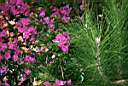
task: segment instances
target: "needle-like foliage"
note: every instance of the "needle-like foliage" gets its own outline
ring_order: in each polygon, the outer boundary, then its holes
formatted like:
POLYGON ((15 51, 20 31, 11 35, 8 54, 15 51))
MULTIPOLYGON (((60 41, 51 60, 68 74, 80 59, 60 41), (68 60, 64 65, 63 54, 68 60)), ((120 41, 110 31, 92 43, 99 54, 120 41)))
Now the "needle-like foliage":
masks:
POLYGON ((71 52, 73 52, 72 57, 76 59, 77 59, 77 64, 81 65, 81 69, 83 70, 82 81, 82 82, 81 86, 113 86, 117 85, 122 86, 126 85, 127 86, 128 72, 128 67, 127 69, 128 63, 128 40, 127 30, 128 28, 128 0, 102 0, 104 1, 96 0, 91 0, 89 1, 88 2, 89 6, 85 9, 85 13, 84 14, 80 19, 76 20, 72 20, 71 24, 69 24, 66 28, 71 32, 72 38, 72 43, 75 44, 75 50, 71 52))

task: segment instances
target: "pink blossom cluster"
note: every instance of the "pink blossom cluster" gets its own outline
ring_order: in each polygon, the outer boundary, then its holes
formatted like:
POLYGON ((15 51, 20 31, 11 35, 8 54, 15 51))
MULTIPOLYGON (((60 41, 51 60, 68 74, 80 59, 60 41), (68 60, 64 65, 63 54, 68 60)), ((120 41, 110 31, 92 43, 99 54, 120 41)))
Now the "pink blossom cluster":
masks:
POLYGON ((62 21, 64 23, 68 23, 70 19, 70 16, 69 16, 72 9, 72 8, 69 7, 69 5, 68 5, 58 8, 54 6, 51 6, 52 12, 52 13, 51 17, 55 17, 55 16, 59 17, 62 21))
POLYGON ((70 40, 69 33, 68 32, 64 32, 60 34, 59 34, 54 38, 56 39, 51 40, 54 42, 58 44, 58 45, 64 53, 68 53, 69 49, 69 45, 68 45, 70 40))
POLYGON ((3 65, 1 66, 0 67, 0 75, 6 74, 8 71, 8 67, 4 65, 3 65))
POLYGON ((64 85, 68 86, 66 85, 70 86, 71 84, 71 80, 66 80, 68 81, 64 80, 55 80, 55 82, 53 84, 47 81, 46 80, 43 84, 43 86, 66 86, 64 85))
POLYGON ((54 29, 55 28, 54 21, 55 23, 54 18, 55 17, 57 17, 61 19, 63 23, 68 23, 70 19, 69 13, 70 14, 72 8, 68 7, 70 6, 68 5, 65 6, 60 8, 58 8, 54 6, 52 6, 50 7, 52 11, 52 13, 49 18, 49 16, 46 16, 46 10, 45 9, 41 9, 39 15, 39 16, 41 19, 40 20, 43 24, 47 24, 50 29, 54 29))
POLYGON ((11 15, 17 16, 23 14, 23 15, 28 16, 30 13, 28 9, 29 8, 28 4, 23 2, 23 0, 6 0, 6 2, 1 4, 0 5, 1 14, 5 15, 10 14, 10 15, 13 14, 11 15))
MULTIPOLYGON (((20 73, 18 77, 19 81, 19 85, 21 85, 27 78, 31 73, 31 67, 26 66, 24 65, 29 64, 32 66, 31 64, 37 63, 35 54, 33 56, 33 52, 36 53, 36 54, 39 52, 45 51, 44 48, 36 48, 37 52, 33 51, 33 46, 37 46, 35 44, 37 34, 38 34, 35 26, 31 25, 31 21, 29 17, 30 17, 29 5, 22 0, 6 0, 6 2, 1 4, 0 5, 0 62, 3 64, 0 64, 0 76, 3 76, 9 73, 11 69, 9 67, 10 63, 9 65, 8 62, 12 62, 11 65, 22 66, 23 64, 24 68, 24 70, 23 68, 24 73, 20 71, 17 72, 20 73), (14 24, 10 23, 11 20, 12 22, 13 20, 14 24), (13 14, 13 18, 12 16, 13 14), (11 19, 12 18, 14 19, 11 19), (16 64, 13 64, 14 63, 16 64)), ((52 6, 50 7, 53 13, 49 16, 46 15, 46 11, 45 9, 41 9, 39 13, 39 17, 41 22, 46 25, 48 25, 49 28, 54 30, 55 28, 55 24, 54 26, 55 21, 54 18, 55 16, 59 18, 60 18, 63 23, 68 23, 70 19, 70 15, 69 17, 72 8, 69 7, 69 5, 66 5, 66 6, 58 8, 54 6, 52 6)), ((50 42, 52 42, 57 43, 58 47, 65 53, 68 53, 69 51, 69 43, 70 39, 69 34, 68 32, 57 32, 60 34, 53 34, 57 36, 50 42)), ((56 80, 53 86, 62 86, 68 84, 66 85, 71 85, 71 80, 66 81, 60 80, 56 80)), ((48 82, 45 82, 44 85, 47 86, 52 86, 52 84, 48 82)))
MULTIPOLYGON (((72 9, 72 8, 69 7, 69 5, 65 5, 65 6, 58 8, 54 6, 51 6, 50 8, 52 11, 52 15, 51 13, 50 17, 46 16, 46 10, 45 9, 41 9, 39 13, 39 17, 42 18, 40 20, 43 24, 47 24, 48 25, 50 29, 55 29, 56 28, 54 24, 55 22, 54 17, 56 17, 60 18, 63 23, 68 23, 70 19, 70 16, 69 16, 72 9)), ((64 53, 68 53, 69 49, 69 44, 68 46, 70 38, 69 35, 69 33, 68 32, 64 32, 61 34, 57 34, 57 36, 55 38, 54 40, 53 38, 53 42, 58 44, 58 45, 64 53)))
POLYGON ((50 29, 54 29, 54 22, 53 18, 46 16, 46 12, 43 8, 40 12, 39 16, 41 17, 40 22, 42 22, 44 24, 48 25, 50 29))
POLYGON ((31 34, 37 34, 36 29, 35 28, 31 26, 32 27, 26 27, 29 25, 30 21, 28 18, 21 18, 17 23, 16 25, 18 30, 18 32, 23 34, 23 37, 25 40, 29 39, 31 34))
MULTIPOLYGON (((0 63, 3 63, 1 64, 0 65, 0 76, 5 76, 7 74, 11 73, 12 68, 10 68, 10 65, 14 65, 19 66, 26 64, 32 64, 36 62, 36 57, 32 54, 33 50, 29 47, 32 46, 35 44, 37 32, 36 28, 34 26, 30 25, 30 19, 27 17, 30 13, 28 8, 30 7, 22 0, 6 0, 6 2, 1 4, 0 5, 0 63), (17 18, 17 16, 21 16, 19 15, 24 15, 23 17, 17 18), (11 20, 11 15, 16 16, 12 19, 11 20), (9 22, 12 21, 13 23, 13 24, 9 22), (28 45, 26 44, 31 43, 28 45), (12 62, 9 64, 7 63, 12 62)), ((20 80, 19 78, 19 83, 21 83, 25 81, 30 73, 30 69, 23 69, 25 73, 23 75, 21 71, 17 71, 20 73, 19 76, 21 75, 20 80)), ((24 66, 24 68, 30 68, 25 66, 24 66)))
MULTIPOLYGON (((14 34, 14 32, 10 32, 8 28, 6 29, 2 29, 2 31, 0 33, 0 52, 2 52, 5 54, 0 54, 0 61, 3 59, 10 60, 10 59, 17 62, 21 61, 21 59, 19 59, 20 56, 23 52, 24 51, 20 48, 23 46, 19 46, 22 44, 18 44, 20 43, 18 42, 27 43, 28 40, 32 39, 32 36, 37 34, 36 29, 33 27, 29 27, 25 26, 28 25, 30 20, 26 18, 25 20, 25 18, 21 18, 16 24, 16 27, 17 29, 14 29, 14 31, 17 31, 18 28, 18 31, 18 32, 14 34), (22 41, 17 38, 19 38, 19 34, 22 36, 20 36, 22 39, 22 41), (8 34, 13 33, 13 36, 11 36, 8 34), (11 52, 14 51, 14 52, 12 56, 11 52), (6 54, 5 52, 6 50, 6 54)), ((27 62, 35 62, 35 58, 30 56, 26 56, 25 58, 24 56, 24 61, 27 62)))
POLYGON ((24 59, 25 62, 35 63, 36 59, 34 57, 27 55, 29 56, 25 56, 24 59))

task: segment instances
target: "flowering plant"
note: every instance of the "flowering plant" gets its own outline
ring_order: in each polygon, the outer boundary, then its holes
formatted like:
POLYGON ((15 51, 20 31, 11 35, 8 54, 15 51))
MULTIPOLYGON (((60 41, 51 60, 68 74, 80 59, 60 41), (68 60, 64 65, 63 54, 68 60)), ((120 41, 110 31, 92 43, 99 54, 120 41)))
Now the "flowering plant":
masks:
MULTIPOLYGON (((52 65, 58 64, 57 66, 59 67, 60 71, 58 69, 58 73, 62 76, 52 79, 57 81, 55 81, 54 86, 56 86, 65 85, 67 82, 67 85, 71 85, 71 80, 67 81, 60 80, 55 80, 59 78, 64 79, 64 65, 67 61, 66 60, 70 51, 70 42, 71 38, 70 37, 70 33, 61 28, 60 26, 65 25, 70 21, 70 14, 72 10, 72 8, 69 4, 65 5, 65 4, 61 7, 59 7, 52 5, 49 6, 49 9, 44 7, 40 6, 34 9, 31 9, 32 5, 37 2, 32 1, 31 3, 28 3, 23 0, 5 0, 5 2, 0 4, 0 82, 1 80, 0 85, 3 84, 7 84, 7 86, 22 85, 29 85, 33 83, 34 83, 35 78, 38 78, 37 74, 34 73, 42 73, 40 72, 39 72, 40 68, 48 68, 52 67, 52 65), (58 84, 58 82, 61 83, 61 84, 58 84), (46 11, 49 10, 50 12, 46 11)), ((50 85, 45 85, 49 83, 48 82, 44 82, 46 83, 42 83, 46 86, 52 86, 50 85)))

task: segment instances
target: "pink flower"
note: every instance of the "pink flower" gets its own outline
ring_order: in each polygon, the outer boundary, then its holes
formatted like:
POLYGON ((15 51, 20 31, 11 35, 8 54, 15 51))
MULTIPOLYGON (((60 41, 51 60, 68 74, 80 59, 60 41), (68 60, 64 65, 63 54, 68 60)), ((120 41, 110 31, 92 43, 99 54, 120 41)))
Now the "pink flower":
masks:
POLYGON ((55 38, 56 39, 51 40, 54 42, 58 44, 58 45, 64 53, 68 53, 69 49, 69 45, 68 44, 70 39, 69 34, 70 33, 64 32, 62 34, 58 34, 55 38))
POLYGON ((30 19, 26 18, 22 18, 17 22, 16 26, 18 30, 19 33, 23 33, 23 37, 26 41, 27 40, 29 39, 31 34, 33 35, 37 34, 37 32, 35 28, 30 26, 29 28, 28 26, 30 22, 30 19))
POLYGON ((19 22, 24 26, 26 26, 30 23, 30 19, 26 18, 21 18, 19 22))
POLYGON ((16 54, 18 55, 21 54, 21 51, 19 47, 17 45, 14 49, 16 54))
POLYGON ((4 56, 6 60, 8 60, 12 57, 11 56, 10 52, 6 52, 4 56))
POLYGON ((34 34, 32 35, 37 34, 37 32, 35 28, 34 27, 30 27, 24 31, 23 34, 23 38, 27 40, 28 39, 29 39, 31 34, 34 34))
POLYGON ((67 5, 61 8, 60 9, 60 13, 65 16, 69 16, 69 15, 71 11, 73 9, 68 6, 70 5, 67 5))
POLYGON ((59 46, 64 53, 68 53, 69 49, 69 46, 67 45, 59 45, 59 46))
POLYGON ((14 38, 13 43, 15 44, 19 43, 18 42, 17 38, 14 38))
POLYGON ((52 29, 54 28, 54 20, 55 19, 51 18, 48 24, 49 28, 52 29))
POLYGON ((8 4, 4 3, 0 3, 0 6, 1 14, 6 15, 8 14, 9 8, 8 4))
POLYGON ((64 80, 55 80, 55 83, 54 81, 53 85, 47 81, 46 80, 43 84, 43 86, 66 86, 69 85, 67 86, 71 85, 71 80, 66 80, 68 81, 64 80))
POLYGON ((68 43, 70 39, 69 34, 66 32, 61 33, 63 34, 58 34, 55 38, 54 40, 53 38, 53 42, 58 43, 60 45, 62 45, 68 43))
POLYGON ((55 80, 55 84, 54 82, 53 86, 64 86, 67 85, 65 86, 69 85, 67 86, 71 85, 71 80, 66 80, 68 81, 64 80, 55 80))
POLYGON ((15 37, 13 41, 9 41, 8 43, 8 47, 9 49, 13 49, 14 50, 17 46, 18 41, 15 37))
POLYGON ((33 27, 29 27, 27 31, 30 33, 32 33, 36 34, 37 32, 35 28, 33 27))
POLYGON ((27 27, 25 26, 29 25, 30 21, 30 19, 26 18, 22 18, 17 22, 16 26, 19 27, 27 27))
POLYGON ((67 85, 71 85, 72 81, 70 80, 65 81, 67 82, 67 85))
POLYGON ((30 35, 31 34, 27 31, 26 30, 23 34, 23 38, 27 40, 28 38, 29 40, 30 35))
POLYGON ((0 67, 0 75, 6 74, 8 71, 8 67, 4 65, 3 65, 1 66, 0 67))
POLYGON ((45 48, 41 47, 39 48, 37 48, 36 51, 38 53, 43 53, 45 50, 45 48))
POLYGON ((17 45, 17 44, 12 42, 8 42, 8 48, 10 49, 14 49, 17 45))
POLYGON ((48 25, 50 29, 53 29, 54 28, 54 24, 53 23, 49 23, 48 25))
POLYGON ((59 8, 55 7, 53 7, 51 8, 53 12, 52 13, 51 17, 56 17, 54 16, 60 17, 61 16, 59 10, 59 8))
POLYGON ((48 17, 44 17, 43 20, 44 25, 45 24, 49 24, 50 20, 50 18, 48 17))
POLYGON ((35 61, 36 61, 34 57, 29 56, 25 56, 27 57, 24 57, 24 61, 26 62, 35 63, 35 61))
POLYGON ((6 15, 7 13, 10 14, 10 13, 13 14, 15 16, 22 14, 26 16, 28 16, 30 13, 28 8, 30 7, 26 4, 28 3, 24 3, 23 0, 5 0, 7 1, 3 4, 2 5, 1 7, 0 5, 0 10, 2 10, 6 15))
POLYGON ((39 15, 40 17, 44 17, 45 15, 45 11, 46 10, 42 9, 39 15))
POLYGON ((13 56, 13 60, 17 62, 19 61, 19 58, 17 54, 15 53, 13 56))
POLYGON ((10 10, 12 13, 14 15, 25 14, 23 15, 28 16, 29 14, 29 8, 28 10, 29 6, 28 7, 27 3, 25 3, 21 0, 13 0, 14 4, 10 4, 10 10))
POLYGON ((2 30, 4 31, 0 32, 0 37, 6 37, 7 35, 7 34, 6 30, 2 30))
POLYGON ((16 45, 10 42, 8 42, 9 49, 14 49, 14 48, 16 45))
POLYGON ((25 28, 18 27, 18 31, 19 33, 23 33, 27 28, 23 27, 25 28))
POLYGON ((59 9, 58 11, 51 13, 53 14, 49 17, 56 17, 54 16, 60 17, 61 16, 59 12, 59 9))
POLYGON ((52 84, 47 81, 46 80, 43 84, 43 86, 52 86, 52 84))
POLYGON ((63 21, 61 22, 68 23, 70 19, 70 17, 64 16, 63 16, 61 20, 63 21))
POLYGON ((58 9, 58 8, 54 6, 50 6, 50 9, 54 12, 60 9, 58 9))
POLYGON ((16 26, 18 30, 19 33, 23 33, 27 31, 27 26, 29 25, 30 21, 30 19, 26 18, 21 18, 16 24, 16 26))
POLYGON ((58 86, 62 86, 66 84, 66 81, 60 80, 55 80, 55 84, 58 86))
POLYGON ((7 44, 5 43, 0 43, 0 51, 3 51, 4 53, 5 49, 7 49, 7 44))
POLYGON ((0 62, 3 58, 3 57, 0 53, 0 62))
POLYGON ((21 84, 27 79, 27 75, 25 74, 23 74, 19 80, 20 81, 19 84, 21 84))
POLYGON ((31 71, 29 69, 25 69, 25 73, 26 75, 30 75, 31 71))

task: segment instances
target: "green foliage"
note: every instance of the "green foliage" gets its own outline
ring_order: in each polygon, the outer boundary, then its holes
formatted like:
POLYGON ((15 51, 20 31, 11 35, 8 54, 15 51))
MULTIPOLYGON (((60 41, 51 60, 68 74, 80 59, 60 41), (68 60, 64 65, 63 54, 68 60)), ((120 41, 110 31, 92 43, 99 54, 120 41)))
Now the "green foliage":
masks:
MULTIPOLYGON (((32 75, 29 81, 33 82, 32 81, 31 79, 36 78, 36 80, 40 80, 44 81, 47 80, 52 82, 56 79, 60 79, 67 80, 71 79, 73 82, 73 86, 127 86, 128 84, 128 34, 128 0, 88 0, 87 3, 88 5, 83 15, 79 16, 80 11, 79 8, 79 0, 65 0, 64 3, 60 0, 54 0, 54 2, 49 0, 36 0, 38 1, 33 1, 33 7, 30 8, 33 10, 32 8, 40 7, 44 7, 48 10, 47 15, 51 15, 51 11, 49 10, 49 6, 53 5, 57 5, 57 7, 61 7, 61 5, 69 4, 73 8, 71 18, 74 18, 67 25, 65 24, 58 23, 58 19, 56 17, 55 20, 55 27, 57 28, 59 27, 62 31, 66 31, 70 32, 71 39, 70 44, 70 50, 69 54, 65 54, 61 52, 57 45, 52 43, 52 41, 55 37, 55 34, 54 34, 47 29, 49 28, 44 25, 41 25, 37 23, 38 19, 36 21, 36 14, 32 16, 31 17, 31 24, 37 27, 39 32, 38 37, 37 37, 39 42, 36 46, 48 48, 48 52, 44 52, 43 54, 37 56, 37 63, 31 68, 32 70, 32 75), (124 82, 117 83, 117 81, 121 81, 119 80, 124 80, 124 82), (54 54, 56 58, 51 58, 54 54)), ((27 2, 31 2, 33 0, 24 0, 27 2)), ((18 71, 17 73, 16 71, 14 76, 18 76, 18 71)), ((15 68, 11 65, 11 61, 9 64, 10 67, 15 68)), ((24 64, 26 65, 22 65, 27 67, 30 64, 24 64)), ((20 66, 22 67, 18 67, 19 69, 23 69, 24 67, 20 66)), ((0 0, 1 3, 5 0, 0 0)), ((15 81, 13 76, 12 82, 13 81, 15 81)), ((29 82, 28 85, 29 86, 29 82)))
POLYGON ((127 84, 128 83, 120 84, 122 83, 117 84, 117 82, 115 85, 115 81, 121 80, 125 80, 127 82, 128 75, 128 71, 127 67, 128 63, 127 64, 127 59, 128 53, 127 55, 128 49, 127 38, 128 38, 127 34, 128 22, 128 12, 128 1, 126 0, 121 1, 111 0, 112 1, 105 0, 101 2, 100 1, 92 0, 94 1, 90 1, 90 5, 88 9, 85 10, 85 14, 77 20, 72 20, 71 23, 66 28, 70 33, 71 31, 72 40, 71 44, 74 44, 72 52, 72 57, 76 59, 78 65, 81 65, 81 69, 83 69, 84 73, 84 80, 82 84, 81 82, 81 85, 98 86, 115 86, 113 85, 126 86, 127 84), (79 22, 77 21, 81 21, 82 23, 82 24, 79 22), (84 20, 82 21, 81 20, 81 18, 84 20))
POLYGON ((1 3, 5 2, 5 0, 0 0, 0 4, 1 3))

